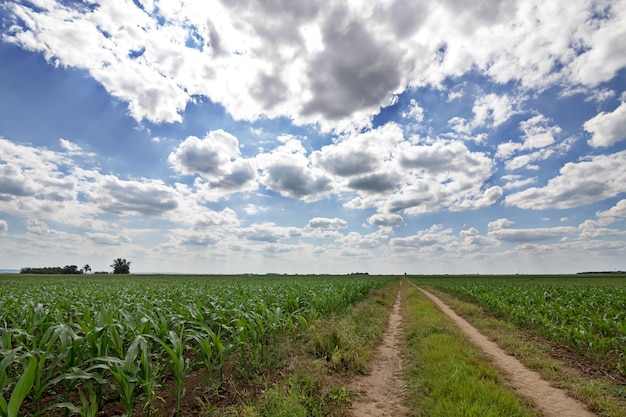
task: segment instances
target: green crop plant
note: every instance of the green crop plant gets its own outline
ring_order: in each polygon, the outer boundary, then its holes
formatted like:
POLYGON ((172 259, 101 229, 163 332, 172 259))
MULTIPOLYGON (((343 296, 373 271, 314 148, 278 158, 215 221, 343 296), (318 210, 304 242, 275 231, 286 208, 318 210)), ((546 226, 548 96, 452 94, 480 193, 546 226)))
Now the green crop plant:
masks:
POLYGON ((181 405, 185 393, 184 384, 184 380, 189 370, 189 360, 184 357, 186 346, 183 339, 174 331, 169 331, 167 342, 152 336, 148 336, 158 342, 167 354, 167 363, 172 372, 175 383, 174 391, 176 403, 175 416, 180 416, 181 405))
POLYGON ((123 359, 115 357, 106 357, 96 358, 93 360, 104 363, 101 365, 97 365, 92 368, 100 368, 108 370, 113 378, 115 390, 119 393, 121 402, 125 408, 126 412, 126 417, 132 416, 137 401, 136 394, 138 384, 142 375, 151 374, 149 371, 141 370, 144 363, 142 359, 142 353, 148 349, 148 345, 146 339, 140 335, 135 338, 126 352, 123 359))
POLYGON ((37 366, 37 359, 32 356, 22 356, 21 358, 17 358, 16 361, 21 363, 23 367, 23 373, 15 385, 9 398, 8 403, 2 395, 0 398, 0 417, 17 417, 21 404, 29 393, 34 383, 37 366))

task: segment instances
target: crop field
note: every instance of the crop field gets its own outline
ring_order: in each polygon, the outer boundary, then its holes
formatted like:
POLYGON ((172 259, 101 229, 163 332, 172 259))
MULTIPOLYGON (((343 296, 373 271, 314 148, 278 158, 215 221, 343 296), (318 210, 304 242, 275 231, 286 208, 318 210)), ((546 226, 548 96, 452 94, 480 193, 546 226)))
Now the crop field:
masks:
POLYGON ((107 276, 53 277, 19 275, 0 277, 0 417, 63 415, 95 416, 103 408, 107 395, 113 393, 129 417, 139 409, 143 415, 152 415, 151 403, 158 401, 157 389, 166 379, 175 399, 175 414, 179 413, 185 391, 183 382, 192 370, 203 369, 207 386, 219 393, 223 379, 224 366, 231 360, 243 365, 242 372, 253 372, 263 365, 268 346, 280 335, 295 331, 309 321, 339 310, 365 297, 372 288, 381 287, 393 278, 387 277, 303 277, 261 276, 239 277, 159 276, 107 276))
POLYGON ((448 277, 435 279, 431 278, 416 279, 417 281, 479 305, 493 314, 522 327, 530 329, 549 340, 568 347, 597 361, 611 368, 618 374, 626 377, 626 277, 618 275, 590 276, 581 275, 571 276, 448 277))
MULTIPOLYGON (((0 417, 133 415, 138 416, 183 415, 184 405, 194 401, 188 382, 192 379, 214 398, 223 397, 234 369, 239 379, 254 378, 273 365, 271 348, 283 340, 304 341, 299 339, 315 320, 325 320, 366 298, 370 291, 398 280, 397 276, 218 276, 108 275, 53 276, 41 275, 0 275, 0 417), (166 393, 169 408, 158 408, 166 393)), ((623 378, 626 374, 626 276, 612 274, 604 276, 414 276, 410 279, 418 285, 443 291, 480 306, 492 314, 593 359, 623 378)), ((340 357, 330 344, 325 355, 334 360, 340 357)), ((340 389, 330 395, 342 397, 346 394, 340 389)), ((331 342, 342 335, 330 331, 331 342)), ((364 327, 364 321, 359 318, 357 326, 364 327)))

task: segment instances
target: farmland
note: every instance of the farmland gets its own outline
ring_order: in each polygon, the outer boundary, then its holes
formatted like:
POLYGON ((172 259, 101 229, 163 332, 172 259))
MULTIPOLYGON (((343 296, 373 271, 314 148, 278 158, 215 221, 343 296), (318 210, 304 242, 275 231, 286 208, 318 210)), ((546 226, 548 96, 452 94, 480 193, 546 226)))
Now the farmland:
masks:
POLYGON ((170 385, 174 401, 174 414, 180 414, 185 392, 184 382, 193 370, 203 369, 207 387, 218 395, 224 381, 224 370, 228 363, 237 362, 241 371, 252 374, 271 364, 267 349, 280 335, 295 331, 309 322, 339 310, 365 297, 371 289, 382 286, 391 279, 383 277, 313 277, 305 278, 283 277, 225 277, 221 278, 144 276, 127 277, 86 277, 74 278, 22 276, 1 278, 0 283, 0 347, 3 359, 0 363, 0 416, 16 417, 25 406, 30 416, 49 415, 55 410, 93 416, 104 407, 108 397, 114 396, 129 416, 139 410, 146 415, 152 415, 152 404, 158 400, 157 387, 170 385))
POLYGON ((575 276, 539 277, 535 276, 497 277, 449 277, 432 281, 425 279, 423 283, 430 283, 433 287, 479 305, 493 314, 521 327, 529 329, 545 338, 574 350, 610 368, 616 373, 626 377, 626 281, 623 276, 614 276, 608 275, 599 277, 580 275, 575 276))
MULTIPOLYGON (((367 349, 359 337, 374 345, 379 339, 391 300, 396 296, 398 276, 166 276, 162 275, 100 276, 93 275, 71 276, 0 275, 0 417, 35 416, 79 416, 246 415, 334 415, 334 405, 350 403, 351 395, 345 390, 345 378, 333 387, 323 387, 326 369, 347 371, 342 378, 367 372, 367 349), (314 359, 295 368, 302 358, 282 360, 275 355, 282 343, 290 352, 308 348, 314 359), (256 394, 264 397, 262 408, 247 402, 256 394), (217 411, 199 411, 189 405, 199 402, 217 411), (324 391, 316 404, 309 395, 314 390, 324 391), (370 302, 369 306, 354 308, 362 300, 370 302), (353 309, 344 322, 339 319, 353 309)), ((623 276, 431 276, 409 277, 415 284, 448 294, 507 322, 594 360, 623 381, 626 355, 626 282, 623 276)), ((415 344, 425 330, 432 329, 425 337, 442 338, 441 330, 430 325, 419 324, 410 336, 415 344)), ((420 300, 422 321, 437 309, 420 300)), ((497 381, 492 371, 484 370, 488 381, 497 381)), ((433 404, 444 404, 440 398, 427 398, 433 404)), ((406 357, 419 363, 422 354, 406 357)), ((610 388, 623 397, 623 388, 610 388)), ((450 365, 450 358, 442 357, 442 363, 450 365)), ((441 376, 435 368, 434 381, 441 376)), ((450 327, 443 320, 437 326, 450 327)))

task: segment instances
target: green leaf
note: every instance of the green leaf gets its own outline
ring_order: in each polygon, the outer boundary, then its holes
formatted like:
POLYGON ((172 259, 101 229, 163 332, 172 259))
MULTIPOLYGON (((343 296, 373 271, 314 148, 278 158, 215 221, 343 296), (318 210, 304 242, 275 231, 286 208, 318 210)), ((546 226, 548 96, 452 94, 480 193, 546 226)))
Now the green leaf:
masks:
POLYGON ((8 403, 7 412, 7 417, 17 417, 20 406, 23 401, 31 390, 34 381, 37 364, 37 358, 31 357, 25 369, 24 373, 17 383, 8 403))

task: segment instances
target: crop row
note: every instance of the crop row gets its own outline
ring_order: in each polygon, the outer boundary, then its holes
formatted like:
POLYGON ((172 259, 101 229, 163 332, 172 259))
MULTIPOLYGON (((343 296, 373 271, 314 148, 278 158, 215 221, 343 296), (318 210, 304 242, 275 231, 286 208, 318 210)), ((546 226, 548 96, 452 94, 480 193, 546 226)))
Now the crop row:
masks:
POLYGON ((435 288, 454 294, 479 305, 496 315, 523 327, 532 329, 548 339, 569 347, 614 367, 619 374, 626 375, 626 288, 622 285, 561 285, 539 284, 468 283, 436 283, 435 288))
POLYGON ((119 280, 109 278, 6 280, 0 281, 0 417, 17 417, 21 407, 26 406, 28 414, 34 416, 48 415, 55 409, 65 409, 65 415, 95 416, 104 406, 106 392, 115 392, 128 417, 141 406, 145 415, 150 415, 158 388, 165 384, 172 386, 178 414, 184 395, 184 380, 193 369, 205 368, 208 386, 217 391, 222 387, 224 366, 230 358, 241 364, 241 372, 254 372, 264 366, 267 345, 273 343, 278 335, 298 329, 312 319, 342 308, 364 297, 371 288, 384 284, 385 280, 367 277, 344 279, 263 279, 259 278, 220 280, 186 278, 119 280))

